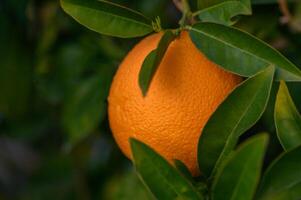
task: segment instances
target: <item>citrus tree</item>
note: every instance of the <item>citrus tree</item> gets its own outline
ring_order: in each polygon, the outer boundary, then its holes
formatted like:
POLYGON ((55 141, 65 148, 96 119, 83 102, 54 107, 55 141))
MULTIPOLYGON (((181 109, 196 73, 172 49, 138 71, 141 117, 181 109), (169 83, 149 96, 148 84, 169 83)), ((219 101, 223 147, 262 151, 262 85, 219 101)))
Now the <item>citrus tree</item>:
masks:
MULTIPOLYGON (((177 28, 166 29, 159 18, 151 19, 138 12, 107 1, 83 0, 61 0, 61 5, 65 12, 86 27, 101 34, 122 38, 147 37, 129 53, 120 66, 114 79, 109 98, 109 110, 110 124, 115 138, 123 152, 132 159, 139 176, 156 199, 280 199, 288 199, 297 200, 301 198, 301 117, 287 89, 286 82, 301 82, 301 70, 267 43, 236 27, 241 15, 252 15, 251 0, 225 0, 173 1, 182 14, 177 28), (268 148, 269 134, 256 131, 255 123, 271 108, 274 112, 272 116, 276 127, 277 137, 283 148, 283 152, 274 160, 265 160, 265 154, 268 148), (158 122, 152 120, 147 113, 148 111, 158 122), (188 102, 190 109, 182 108, 188 102), (268 106, 269 102, 275 102, 272 108, 268 106), (165 116, 171 110, 175 115, 165 116), (136 119, 130 116, 134 111, 136 119), (268 167, 263 167, 264 160, 268 167), (173 120, 177 123, 167 124, 173 120), (186 72, 185 76, 177 76, 186 72), (172 100, 167 102, 166 97, 172 100), (150 107, 155 104, 155 108, 150 107)), ((265 1, 255 1, 252 3, 262 3, 265 1)), ((94 80, 98 84, 102 84, 98 80, 94 80)))

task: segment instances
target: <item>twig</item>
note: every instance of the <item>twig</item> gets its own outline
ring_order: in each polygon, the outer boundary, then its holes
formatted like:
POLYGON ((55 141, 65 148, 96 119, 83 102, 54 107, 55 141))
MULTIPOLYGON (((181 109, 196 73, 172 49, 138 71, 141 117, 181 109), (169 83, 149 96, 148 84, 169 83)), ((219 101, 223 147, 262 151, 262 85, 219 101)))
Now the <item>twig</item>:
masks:
POLYGON ((283 16, 280 18, 280 22, 283 24, 285 24, 289 23, 292 18, 292 16, 290 12, 288 7, 287 0, 278 0, 279 8, 283 16))
POLYGON ((179 10, 182 12, 182 17, 179 22, 179 24, 181 28, 185 27, 185 25, 189 24, 193 24, 194 22, 194 16, 192 14, 188 0, 173 0, 173 2, 178 9, 179 10))

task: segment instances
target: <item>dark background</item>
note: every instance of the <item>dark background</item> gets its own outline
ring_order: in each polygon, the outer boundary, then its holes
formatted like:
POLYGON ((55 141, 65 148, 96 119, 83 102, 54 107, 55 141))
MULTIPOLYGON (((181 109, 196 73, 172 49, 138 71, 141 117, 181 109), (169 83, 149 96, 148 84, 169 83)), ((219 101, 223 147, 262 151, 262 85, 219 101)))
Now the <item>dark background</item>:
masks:
MULTIPOLYGON (((0 199, 44 199, 151 199, 150 195, 138 179, 130 162, 120 152, 111 135, 106 114, 106 99, 112 78, 121 60, 133 45, 141 39, 119 39, 100 35, 89 30, 77 23, 64 13, 60 7, 58 1, 42 0, 0 0, 0 199)), ((289 5, 291 17, 286 21, 275 0, 268 4, 253 5, 254 16, 242 17, 237 26, 253 34, 267 42, 279 50, 298 66, 301 66, 301 1, 289 5)), ((125 0, 113 1, 140 11, 152 19, 160 15, 163 28, 175 28, 181 15, 174 6, 171 0, 125 0)), ((275 136, 273 121, 273 94, 265 115, 248 134, 260 131, 268 131, 272 138, 267 156, 267 161, 273 159, 280 149, 275 136)), ((289 83, 290 91, 297 106, 301 110, 301 85, 296 83, 289 83)), ((273 91, 277 90, 276 83, 273 91)), ((258 0, 256 2, 266 2, 258 0)))

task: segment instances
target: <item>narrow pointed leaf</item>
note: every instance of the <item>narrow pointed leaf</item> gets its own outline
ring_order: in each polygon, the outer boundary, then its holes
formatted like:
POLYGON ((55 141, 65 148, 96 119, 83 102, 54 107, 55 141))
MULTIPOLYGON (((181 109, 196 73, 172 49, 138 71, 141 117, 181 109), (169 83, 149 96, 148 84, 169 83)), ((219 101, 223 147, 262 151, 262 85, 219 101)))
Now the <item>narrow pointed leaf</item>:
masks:
POLYGON ((65 12, 73 17, 77 21, 81 24, 92 30, 102 34, 124 38, 143 36, 153 31, 151 21, 141 14, 137 12, 113 3, 107 1, 97 0, 61 0, 61 5, 65 12))
POLYGON ((272 66, 250 78, 237 87, 216 110, 205 126, 199 141, 198 150, 198 158, 200 169, 206 177, 214 176, 217 168, 229 153, 233 150, 240 135, 254 125, 261 116, 264 111, 268 101, 273 80, 274 69, 272 66))
POLYGON ((301 200, 301 146, 288 151, 283 154, 271 164, 265 173, 256 199, 261 200, 301 200))
POLYGON ((293 64, 277 51, 264 42, 245 32, 233 27, 230 27, 218 24, 208 23, 199 23, 191 27, 190 34, 192 40, 198 49, 204 53, 211 60, 227 70, 240 75, 248 77, 253 75, 273 64, 276 68, 276 73, 275 80, 296 81, 301 81, 301 71, 293 64))
POLYGON ((157 199, 198 199, 202 200, 203 198, 197 191, 192 184, 173 167, 163 158, 153 150, 149 147, 143 143, 139 141, 134 139, 130 139, 130 142, 132 150, 135 165, 137 170, 141 176, 143 180, 157 199))
POLYGON ((193 178, 189 170, 185 164, 181 161, 179 160, 175 160, 174 162, 175 166, 178 170, 180 172, 192 183, 194 182, 193 178))
POLYGON ((232 0, 230 1, 226 1, 199 11, 198 14, 199 19, 203 22, 211 22, 225 25, 230 26, 237 22, 237 19, 232 18, 238 15, 249 15, 253 12, 251 10, 250 1, 248 0, 232 0))
POLYGON ((167 50, 169 45, 176 37, 176 36, 172 31, 168 30, 167 30, 162 37, 156 49, 150 52, 143 62, 139 75, 139 84, 142 92, 145 97, 146 94, 152 79, 165 54, 166 50, 167 50))
POLYGON ((247 141, 238 148, 229 158, 218 171, 217 175, 213 183, 212 196, 212 200, 225 200, 223 199, 232 200, 249 200, 253 199, 260 176, 261 169, 263 160, 268 138, 267 135, 258 135, 260 136, 255 136, 247 141))
POLYGON ((285 83, 286 82, 281 81, 279 89, 277 96, 274 115, 277 134, 281 144, 282 144, 283 148, 287 150, 298 146, 301 145, 301 116, 297 110, 297 109, 290 95, 287 87, 285 83))

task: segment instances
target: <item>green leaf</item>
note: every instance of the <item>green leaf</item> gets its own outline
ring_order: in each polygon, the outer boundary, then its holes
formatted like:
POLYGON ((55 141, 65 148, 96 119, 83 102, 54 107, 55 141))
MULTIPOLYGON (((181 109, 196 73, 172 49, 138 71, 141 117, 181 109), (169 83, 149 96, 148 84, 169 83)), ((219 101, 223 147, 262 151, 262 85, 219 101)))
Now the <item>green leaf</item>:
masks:
POLYGON ((92 30, 102 34, 124 38, 136 37, 145 35, 153 31, 151 21, 141 14, 137 12, 113 3, 105 1, 99 0, 61 0, 61 5, 65 12, 73 17, 77 21, 81 24, 92 30))
POLYGON ((234 19, 232 18, 238 15, 251 15, 252 13, 250 2, 249 0, 233 0, 231 1, 225 1, 215 5, 199 11, 196 13, 201 21, 204 22, 211 22, 230 26, 237 22, 238 19, 234 19))
POLYGON ((264 111, 268 101, 273 80, 274 68, 272 66, 250 78, 237 87, 216 110, 205 126, 199 141, 198 150, 198 159, 201 172, 207 177, 214 176, 218 167, 235 146, 239 136, 255 124, 264 111))
POLYGON ((213 183, 212 196, 212 200, 225 200, 223 199, 232 200, 249 200, 253 199, 260 176, 261 169, 265 151, 268 139, 267 135, 257 135, 243 143, 229 158, 218 171, 215 179, 213 183))
POLYGON ((167 30, 162 37, 159 42, 157 48, 149 53, 145 59, 142 65, 139 75, 139 84, 142 92, 144 96, 147 94, 147 91, 154 75, 162 60, 169 45, 176 37, 176 36, 171 30, 167 30))
POLYGON ((267 44, 251 35, 236 28, 226 26, 218 24, 208 23, 199 23, 190 28, 190 35, 197 48, 211 60, 227 70, 240 75, 248 77, 253 75, 273 64, 276 68, 276 73, 275 80, 297 81, 301 81, 301 71, 293 64, 277 51, 267 44))
POLYGON ((283 154, 272 163, 264 174, 262 182, 256 199, 261 200, 300 200, 301 198, 301 146, 296 148, 288 151, 283 154))
POLYGON ((192 183, 194 182, 193 178, 189 170, 185 164, 181 161, 180 160, 176 160, 175 159, 174 164, 177 170, 183 174, 181 175, 183 175, 192 183))
POLYGON ((106 113, 106 99, 108 94, 111 81, 115 70, 109 68, 103 67, 100 73, 82 82, 66 99, 64 103, 63 114, 63 126, 67 133, 69 137, 69 142, 74 145, 93 131, 101 120, 103 119, 106 113))
POLYGON ((137 170, 141 176, 143 180, 157 199, 204 199, 196 190, 190 182, 186 179, 162 157, 149 147, 143 143, 135 139, 131 138, 130 141, 131 147, 133 154, 134 162, 137 170))
POLYGON ((282 144, 283 148, 287 150, 298 146, 301 145, 301 116, 297 110, 297 109, 290 95, 287 87, 285 83, 286 82, 281 81, 279 89, 277 96, 274 115, 277 134, 280 142, 282 144))
POLYGON ((200 10, 205 9, 207 8, 221 3, 226 1, 228 0, 198 0, 198 7, 200 10))

